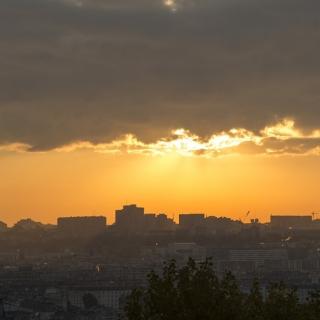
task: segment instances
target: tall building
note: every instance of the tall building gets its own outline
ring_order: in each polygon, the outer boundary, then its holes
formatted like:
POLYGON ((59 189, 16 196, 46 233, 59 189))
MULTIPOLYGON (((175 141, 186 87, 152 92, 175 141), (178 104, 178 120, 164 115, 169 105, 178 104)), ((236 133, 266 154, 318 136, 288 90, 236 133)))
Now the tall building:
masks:
POLYGON ((115 225, 119 230, 126 231, 133 231, 138 232, 142 230, 144 228, 145 222, 144 208, 138 207, 137 205, 133 204, 131 205, 127 205, 123 206, 123 208, 119 210, 116 210, 115 215, 115 225))
POLYGON ((168 218, 165 214, 159 214, 157 215, 153 213, 145 213, 145 209, 138 206, 134 204, 132 205, 125 205, 121 210, 116 210, 115 215, 115 228, 119 231, 124 232, 137 233, 168 232, 175 230, 175 224, 173 220, 168 218))
POLYGON ((58 218, 57 225, 58 223, 58 229, 62 234, 70 236, 79 237, 86 237, 95 236, 103 233, 106 229, 107 222, 106 217, 102 216, 87 216, 83 217, 62 217, 58 218))

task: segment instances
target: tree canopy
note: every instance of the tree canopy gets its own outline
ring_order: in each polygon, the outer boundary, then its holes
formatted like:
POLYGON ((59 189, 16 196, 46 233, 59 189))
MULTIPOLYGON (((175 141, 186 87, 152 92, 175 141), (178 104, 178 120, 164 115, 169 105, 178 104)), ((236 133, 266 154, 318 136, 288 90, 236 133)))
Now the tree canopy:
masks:
POLYGON ((283 283, 270 284, 266 293, 263 295, 258 281, 253 281, 250 293, 242 292, 236 279, 230 272, 226 272, 221 279, 216 275, 209 259, 201 263, 197 263, 190 258, 187 265, 181 268, 177 267, 176 262, 172 260, 164 264, 162 273, 151 271, 148 277, 148 287, 135 289, 128 298, 125 310, 127 320, 311 320, 320 319, 320 291, 310 292, 309 298, 303 302, 299 301, 296 289, 286 287, 283 283))

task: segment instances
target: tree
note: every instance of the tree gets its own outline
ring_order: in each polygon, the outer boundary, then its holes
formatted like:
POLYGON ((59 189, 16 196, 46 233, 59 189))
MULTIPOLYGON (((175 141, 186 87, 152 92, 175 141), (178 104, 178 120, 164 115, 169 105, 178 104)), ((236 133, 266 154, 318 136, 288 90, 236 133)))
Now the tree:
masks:
POLYGON ((138 289, 134 289, 136 290, 133 290, 125 306, 125 313, 130 316, 130 320, 142 320, 143 318, 143 303, 142 298, 143 300, 143 294, 142 290, 138 289))
POLYGON ((256 278, 253 282, 249 295, 245 298, 244 317, 245 319, 256 320, 264 320, 264 304, 263 297, 261 292, 260 285, 257 279, 256 278))
POLYGON ((312 292, 306 303, 300 303, 295 289, 289 288, 283 283, 270 284, 265 298, 262 294, 259 283, 256 279, 253 283, 249 295, 242 292, 235 277, 230 272, 226 272, 222 278, 218 278, 213 270, 210 259, 199 264, 190 258, 186 266, 179 269, 173 259, 164 265, 162 273, 151 272, 148 277, 148 287, 134 290, 128 299, 125 311, 126 316, 128 320, 313 320, 320 319, 320 291, 312 292))
POLYGON ((244 296, 240 289, 238 284, 235 278, 231 272, 227 272, 221 281, 220 288, 220 294, 219 292, 220 297, 219 301, 220 309, 219 319, 224 320, 237 320, 243 318, 243 306, 244 296))
POLYGON ((220 319, 227 320, 235 320, 240 319, 241 312, 238 310, 242 308, 242 295, 235 279, 230 273, 227 273, 220 282, 213 270, 210 259, 197 265, 194 260, 190 259, 185 267, 178 269, 174 260, 170 261, 164 265, 162 273, 160 275, 153 271, 148 275, 148 287, 144 290, 135 290, 129 298, 125 310, 128 320, 199 320, 197 319, 214 320, 220 319))
POLYGON ((296 290, 287 288, 281 281, 281 283, 271 284, 268 290, 268 294, 265 303, 265 316, 267 320, 297 320, 301 318, 301 310, 296 290))
POLYGON ((197 265, 191 258, 187 265, 178 272, 178 281, 177 286, 180 308, 181 319, 195 320, 198 319, 212 319, 217 313, 219 303, 218 301, 219 297, 218 293, 219 287, 219 281, 212 269, 212 265, 210 260, 206 260, 206 261, 197 265))
POLYGON ((307 302, 303 309, 304 319, 312 320, 316 320, 320 319, 320 290, 316 290, 309 293, 309 295, 307 299, 307 302))
POLYGON ((152 272, 148 275, 149 286, 147 290, 144 295, 143 313, 144 319, 152 320, 155 319, 175 320, 179 319, 179 306, 177 286, 177 279, 178 273, 175 261, 172 260, 165 264, 163 270, 162 275, 160 276, 154 272, 152 272))

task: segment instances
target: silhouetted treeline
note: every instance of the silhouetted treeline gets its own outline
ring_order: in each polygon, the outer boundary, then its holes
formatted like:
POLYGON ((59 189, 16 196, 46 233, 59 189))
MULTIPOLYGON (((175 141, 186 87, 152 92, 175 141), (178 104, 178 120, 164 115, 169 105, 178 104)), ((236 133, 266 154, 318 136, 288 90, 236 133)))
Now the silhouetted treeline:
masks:
POLYGON ((218 278, 212 268, 210 260, 197 264, 191 258, 185 267, 178 268, 174 260, 165 264, 160 275, 153 271, 149 274, 147 288, 134 290, 128 299, 125 310, 126 317, 130 320, 235 320, 313 320, 320 319, 320 291, 310 292, 308 300, 300 303, 296 290, 287 287, 282 283, 271 284, 264 296, 258 282, 254 280, 249 295, 242 292, 234 276, 230 273, 226 273, 222 279, 218 278))

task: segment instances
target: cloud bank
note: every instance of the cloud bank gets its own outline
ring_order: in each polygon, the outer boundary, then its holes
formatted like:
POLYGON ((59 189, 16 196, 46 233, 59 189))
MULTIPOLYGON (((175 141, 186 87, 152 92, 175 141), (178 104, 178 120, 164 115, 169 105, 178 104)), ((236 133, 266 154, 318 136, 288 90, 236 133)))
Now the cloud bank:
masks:
POLYGON ((246 140, 237 145, 226 148, 244 152, 305 153, 318 148, 318 137, 313 136, 320 126, 319 60, 320 52, 320 2, 312 0, 202 0, 196 1, 126 0, 0 0, 0 144, 2 149, 14 146, 20 150, 43 151, 63 148, 85 141, 95 148, 102 145, 112 145, 119 137, 131 133, 131 139, 143 150, 154 144, 161 150, 164 142, 176 141, 167 133, 178 128, 188 128, 179 135, 183 139, 185 135, 195 143, 196 153, 216 153, 211 148, 213 133, 239 136, 246 140), (284 139, 262 130, 280 123, 284 119, 294 119, 295 125, 304 135, 284 139), (238 132, 229 132, 230 128, 246 128, 238 132))
MULTIPOLYGON (((90 150, 94 152, 105 154, 131 154, 151 156, 155 156, 176 155, 188 157, 203 157, 210 158, 220 156, 235 154, 241 154, 286 155, 320 155, 320 129, 307 133, 297 128, 294 121, 289 119, 284 120, 271 126, 267 126, 257 134, 244 128, 234 128, 227 131, 219 132, 206 137, 201 137, 185 129, 179 129, 173 130, 169 136, 160 139, 154 142, 146 143, 133 134, 127 134, 110 142, 105 142, 93 143, 89 141, 80 141, 72 143, 53 149, 54 152, 62 152, 67 153, 79 150, 90 150)), ((0 146, 0 151, 19 152, 28 152, 37 151, 30 145, 17 143, 0 146)))

